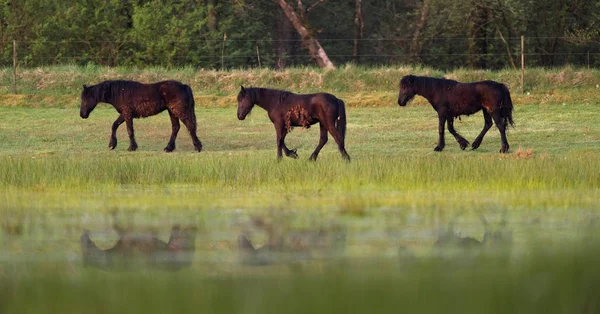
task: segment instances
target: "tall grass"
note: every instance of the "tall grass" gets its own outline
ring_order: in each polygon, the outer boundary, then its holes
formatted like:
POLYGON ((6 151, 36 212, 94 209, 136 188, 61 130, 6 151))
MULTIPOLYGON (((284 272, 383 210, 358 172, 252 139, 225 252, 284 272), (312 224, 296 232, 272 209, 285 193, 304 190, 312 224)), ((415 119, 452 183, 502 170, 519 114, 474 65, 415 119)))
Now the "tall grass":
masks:
POLYGON ((516 104, 529 103, 545 103, 552 104, 573 103, 598 103, 597 93, 600 82, 600 71, 596 69, 576 69, 569 67, 554 69, 533 68, 526 71, 526 91, 530 93, 523 95, 519 92, 520 86, 520 71, 510 69, 495 71, 458 69, 450 72, 443 72, 432 68, 416 67, 389 67, 367 68, 348 65, 333 71, 326 71, 316 68, 291 68, 281 71, 275 71, 267 69, 234 69, 226 71, 216 71, 187 67, 176 69, 169 69, 153 67, 140 69, 119 67, 113 68, 91 65, 83 67, 71 65, 20 69, 18 84, 19 95, 12 95, 12 68, 0 69, 0 102, 5 106, 40 107, 54 107, 65 108, 77 106, 82 84, 88 85, 111 79, 126 79, 148 82, 170 79, 180 80, 190 85, 194 91, 198 106, 205 107, 227 107, 235 105, 235 97, 240 85, 279 88, 301 93, 324 91, 334 93, 341 97, 351 106, 381 106, 395 103, 398 81, 403 75, 412 74, 451 78, 463 81, 472 81, 490 79, 502 82, 508 85, 512 92, 516 104))
POLYGON ((406 156, 371 158, 355 161, 349 164, 330 158, 326 162, 314 163, 306 161, 274 163, 269 154, 259 152, 258 156, 244 155, 226 156, 218 155, 175 157, 159 156, 140 159, 134 156, 121 156, 115 159, 91 155, 79 158, 48 157, 40 158, 0 156, 0 187, 15 187, 26 188, 40 186, 51 188, 78 189, 106 185, 110 186, 129 185, 152 186, 186 185, 195 186, 232 187, 239 189, 252 189, 257 186, 286 189, 322 189, 334 186, 340 190, 380 189, 462 189, 511 190, 534 189, 546 190, 568 188, 600 188, 600 172, 597 168, 597 156, 587 155, 567 159, 559 157, 531 158, 524 160, 498 157, 494 158, 442 156, 406 156))

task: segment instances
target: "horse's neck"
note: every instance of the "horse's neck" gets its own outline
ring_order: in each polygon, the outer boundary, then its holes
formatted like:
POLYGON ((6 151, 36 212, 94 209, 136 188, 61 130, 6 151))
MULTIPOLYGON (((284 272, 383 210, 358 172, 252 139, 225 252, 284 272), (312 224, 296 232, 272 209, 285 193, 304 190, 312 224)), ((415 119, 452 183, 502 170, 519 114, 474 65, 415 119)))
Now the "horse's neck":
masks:
POLYGON ((259 106, 267 111, 271 108, 272 104, 272 97, 269 96, 266 89, 258 89, 254 91, 254 97, 253 95, 254 104, 259 106))
POLYGON ((112 105, 112 101, 106 97, 109 93, 107 93, 106 94, 105 89, 110 89, 110 86, 101 85, 97 85, 96 88, 97 88, 97 92, 98 102, 107 103, 112 105))
POLYGON ((419 88, 417 91, 417 95, 419 95, 425 98, 432 104, 433 104, 433 102, 434 94, 430 88, 419 88))

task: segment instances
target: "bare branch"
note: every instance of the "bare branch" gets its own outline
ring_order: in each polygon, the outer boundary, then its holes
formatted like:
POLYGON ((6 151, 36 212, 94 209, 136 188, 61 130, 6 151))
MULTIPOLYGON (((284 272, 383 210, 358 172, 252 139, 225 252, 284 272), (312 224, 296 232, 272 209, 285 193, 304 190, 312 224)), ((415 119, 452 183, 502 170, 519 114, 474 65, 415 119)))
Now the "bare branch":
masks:
POLYGON ((496 29, 501 39, 505 45, 507 52, 508 58, 509 56, 509 61, 513 69, 516 69, 516 66, 514 62, 511 50, 509 45, 505 39, 502 33, 499 29, 497 25, 496 28, 496 29))
MULTIPOLYGON (((307 13, 311 11, 317 6, 325 2, 327 0, 320 0, 318 1, 310 6, 311 7, 308 7, 306 11, 307 13)), ((300 0, 299 1, 300 3, 300 0)))
POLYGON ((304 20, 304 16, 305 10, 303 5, 302 0, 297 0, 297 4, 298 10, 300 17, 300 18, 304 20))

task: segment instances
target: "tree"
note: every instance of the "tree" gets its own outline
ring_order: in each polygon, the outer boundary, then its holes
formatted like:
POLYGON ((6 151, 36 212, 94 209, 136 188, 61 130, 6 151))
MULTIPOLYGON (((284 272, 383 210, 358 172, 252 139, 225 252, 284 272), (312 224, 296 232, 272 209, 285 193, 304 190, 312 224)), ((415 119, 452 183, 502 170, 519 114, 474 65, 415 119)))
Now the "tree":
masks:
POLYGON ((354 33, 353 56, 353 61, 358 64, 359 58, 359 43, 363 36, 364 28, 364 24, 362 11, 361 4, 361 0, 354 0, 355 5, 354 24, 355 28, 354 29, 354 33))
POLYGON ((301 0, 298 0, 298 10, 299 14, 297 14, 293 7, 284 0, 276 0, 285 14, 298 33, 301 37, 303 45, 308 51, 312 59, 316 62, 319 67, 329 69, 334 69, 335 67, 328 57, 325 51, 312 33, 307 27, 307 23, 306 14, 308 13, 318 5, 326 1, 324 0, 320 0, 309 7, 305 10, 301 0))

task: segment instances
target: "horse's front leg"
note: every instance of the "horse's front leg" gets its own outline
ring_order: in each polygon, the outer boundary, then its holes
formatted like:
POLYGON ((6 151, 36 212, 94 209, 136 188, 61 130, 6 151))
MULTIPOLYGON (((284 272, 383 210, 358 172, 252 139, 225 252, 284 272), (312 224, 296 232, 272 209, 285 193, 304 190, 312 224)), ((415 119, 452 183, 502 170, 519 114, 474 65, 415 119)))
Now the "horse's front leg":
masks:
POLYGON ((283 150, 286 156, 292 158, 296 159, 298 158, 297 149, 290 150, 285 144, 285 141, 283 144, 283 150))
POLYGON ((277 151, 277 157, 280 161, 283 157, 282 151, 283 149, 285 136, 286 134, 285 130, 285 126, 281 123, 274 122, 275 127, 276 131, 277 151))
POLYGON ((116 134, 118 127, 125 121, 123 116, 121 115, 119 115, 119 116, 114 122, 112 125, 112 129, 111 136, 109 144, 109 148, 110 150, 114 150, 115 149, 117 145, 117 141, 116 134))
POLYGON ((457 132, 454 128, 453 121, 454 123, 454 117, 450 116, 449 118, 448 116, 448 128, 449 132, 453 135, 459 144, 462 151, 463 150, 469 145, 469 142, 457 132))
POLYGON ((133 120, 131 117, 127 117, 125 120, 127 128, 130 141, 130 145, 128 149, 128 151, 135 151, 138 147, 134 137, 133 120))
POLYGON ((438 111, 439 123, 439 134, 438 145, 433 150, 439 152, 443 150, 445 146, 444 131, 445 133, 445 123, 447 119, 447 117, 445 111, 440 111, 439 113, 438 111))

